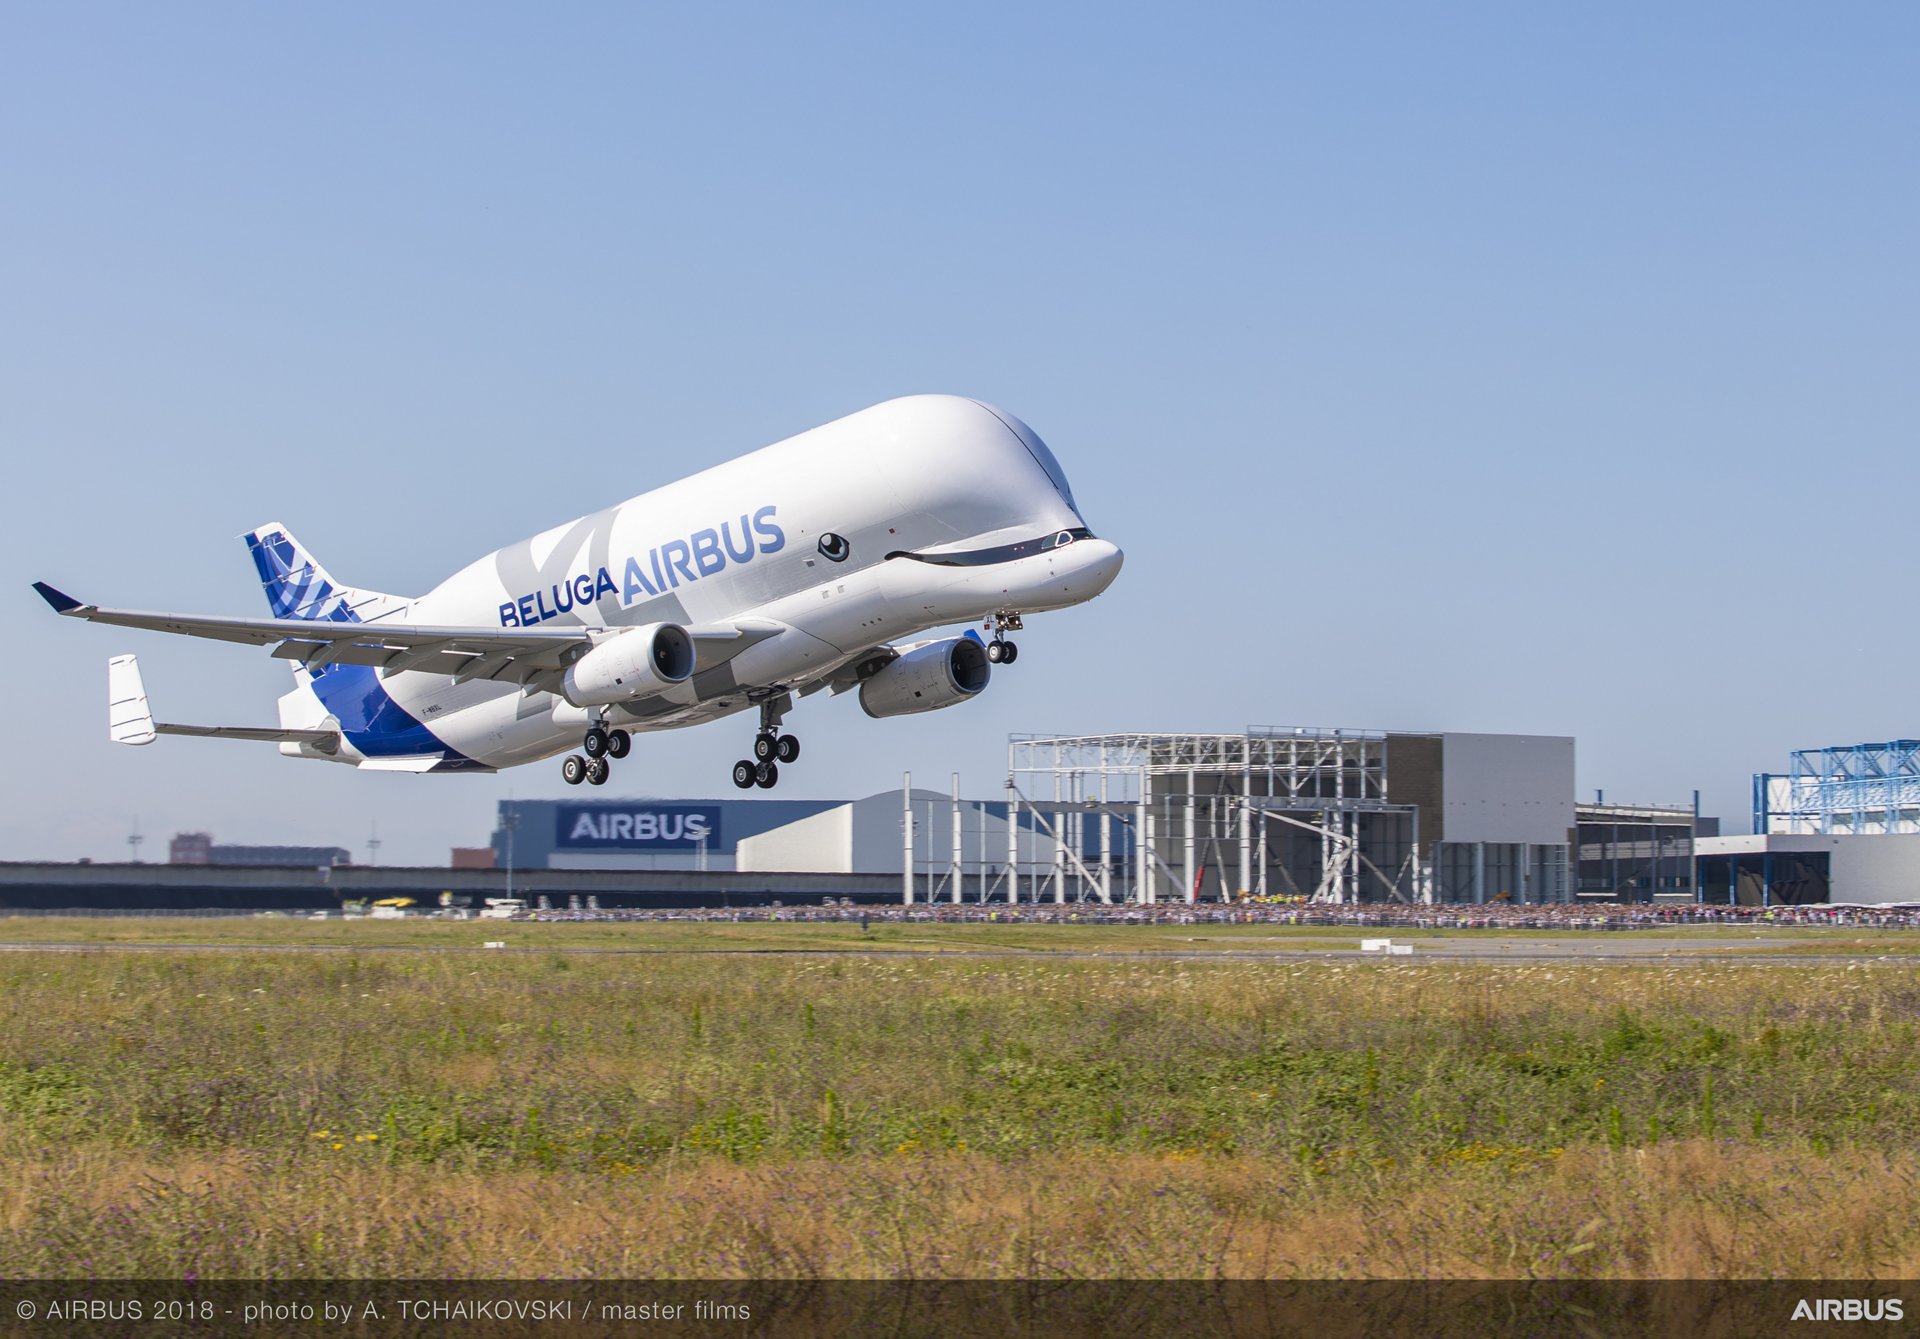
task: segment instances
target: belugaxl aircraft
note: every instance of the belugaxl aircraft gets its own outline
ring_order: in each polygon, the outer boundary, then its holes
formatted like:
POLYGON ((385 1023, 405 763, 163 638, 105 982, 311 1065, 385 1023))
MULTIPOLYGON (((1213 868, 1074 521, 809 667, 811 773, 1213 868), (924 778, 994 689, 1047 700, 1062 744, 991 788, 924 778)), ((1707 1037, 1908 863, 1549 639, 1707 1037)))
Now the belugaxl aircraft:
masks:
POLYGON ((1091 534, 1050 449, 1017 417, 970 398, 919 395, 885 402, 491 553, 414 599, 339 585, 278 522, 245 537, 274 617, 254 619, 103 609, 35 583, 57 613, 98 622, 266 646, 291 664, 296 687, 280 699, 277 729, 155 723, 132 655, 109 661, 110 737, 125 744, 149 744, 160 733, 278 741, 282 754, 406 772, 491 771, 564 754, 564 779, 602 785, 636 732, 676 728, 758 708, 752 756, 733 765, 736 786, 770 788, 799 754, 799 739, 780 730, 796 699, 821 690, 854 691, 874 718, 925 712, 967 701, 986 688, 993 664, 1012 664, 1023 615, 1076 605, 1106 590, 1124 563, 1120 548, 1091 534), (978 622, 992 633, 905 640, 960 622, 978 622))

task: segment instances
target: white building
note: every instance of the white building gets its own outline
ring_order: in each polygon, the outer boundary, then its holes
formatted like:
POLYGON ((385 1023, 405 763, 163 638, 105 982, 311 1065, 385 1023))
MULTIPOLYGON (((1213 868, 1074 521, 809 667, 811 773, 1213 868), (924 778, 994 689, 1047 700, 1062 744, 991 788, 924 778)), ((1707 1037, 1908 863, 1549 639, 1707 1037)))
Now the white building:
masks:
POLYGON ((1861 904, 1920 902, 1920 834, 1797 834, 1773 833, 1697 838, 1695 844, 1700 900, 1710 903, 1742 905, 1783 905, 1826 902, 1861 904))

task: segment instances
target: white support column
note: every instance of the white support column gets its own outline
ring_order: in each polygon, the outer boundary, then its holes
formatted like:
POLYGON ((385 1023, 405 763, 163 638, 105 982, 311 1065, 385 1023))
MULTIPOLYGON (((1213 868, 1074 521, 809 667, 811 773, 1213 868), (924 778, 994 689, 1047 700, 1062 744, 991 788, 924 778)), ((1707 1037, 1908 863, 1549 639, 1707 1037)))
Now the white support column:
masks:
POLYGON ((1054 809, 1050 825, 1053 833, 1053 874, 1054 900, 1056 904, 1064 904, 1065 896, 1064 888, 1066 867, 1065 840, 1065 825, 1061 806, 1062 792, 1062 774, 1058 768, 1056 751, 1056 765, 1054 773, 1054 809))
POLYGON ((902 800, 903 864, 903 905, 912 905, 914 900, 913 870, 914 862, 913 819, 911 809, 911 772, 903 773, 902 800))
POLYGON ((1321 864, 1317 886, 1317 894, 1324 897, 1332 886, 1329 876, 1333 865, 1333 845, 1331 833, 1331 817, 1322 811, 1318 820, 1320 830, 1321 864))
POLYGON ((1136 812, 1134 829, 1135 901, 1141 905, 1153 902, 1151 855, 1151 818, 1149 800, 1149 775, 1143 770, 1139 780, 1140 789, 1136 804, 1136 812))
POLYGON ((1196 771, 1190 762, 1186 774, 1187 785, 1185 822, 1184 827, 1183 899, 1189 903, 1195 902, 1196 893, 1196 806, 1196 771))
POLYGON ((1408 865, 1412 886, 1412 901, 1429 905, 1432 901, 1430 885, 1423 879, 1420 852, 1419 812, 1416 808, 1409 816, 1411 836, 1408 865))
POLYGON ((1007 789, 1007 822, 1008 844, 1006 873, 1007 877, 1007 894, 1010 907, 1019 903, 1019 797, 1010 774, 1007 789))
POLYGON ((1474 847, 1474 867, 1473 884, 1475 904, 1485 904, 1485 862, 1486 842, 1477 842, 1474 847))
POLYGON ((1267 896, 1269 891, 1269 869, 1270 863, 1268 830, 1270 825, 1262 811, 1258 827, 1257 851, 1258 861, 1257 894, 1263 897, 1267 896))
POLYGON ((1100 809, 1099 833, 1100 845, 1100 895, 1103 903, 1111 904, 1113 878, 1111 828, 1111 815, 1108 810, 1108 783, 1103 749, 1100 763, 1101 769, 1098 786, 1100 809))
POLYGON ((984 802, 977 802, 974 806, 976 813, 977 835, 976 848, 976 879, 979 891, 978 903, 984 905, 989 889, 987 850, 987 812, 984 802))
POLYGON ((1348 901, 1355 903, 1361 901, 1361 882, 1363 870, 1360 846, 1360 817, 1357 810, 1348 813, 1346 827, 1349 839, 1348 878, 1348 901))
POLYGON ((1239 871, 1238 892, 1251 893, 1253 880, 1251 868, 1252 844, 1251 768, 1242 762, 1239 812, 1239 871))
POLYGON ((959 772, 952 773, 951 849, 950 860, 951 902, 957 905, 963 901, 962 889, 964 874, 963 845, 963 830, 959 772))

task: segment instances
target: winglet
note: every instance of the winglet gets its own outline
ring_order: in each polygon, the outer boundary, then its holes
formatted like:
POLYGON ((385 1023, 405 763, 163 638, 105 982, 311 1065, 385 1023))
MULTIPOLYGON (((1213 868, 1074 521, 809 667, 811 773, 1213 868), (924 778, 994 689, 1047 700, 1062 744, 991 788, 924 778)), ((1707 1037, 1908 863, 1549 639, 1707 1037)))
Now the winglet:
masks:
POLYGON ((83 607, 81 603, 73 598, 43 582, 34 582, 34 588, 58 614, 67 614, 83 607))

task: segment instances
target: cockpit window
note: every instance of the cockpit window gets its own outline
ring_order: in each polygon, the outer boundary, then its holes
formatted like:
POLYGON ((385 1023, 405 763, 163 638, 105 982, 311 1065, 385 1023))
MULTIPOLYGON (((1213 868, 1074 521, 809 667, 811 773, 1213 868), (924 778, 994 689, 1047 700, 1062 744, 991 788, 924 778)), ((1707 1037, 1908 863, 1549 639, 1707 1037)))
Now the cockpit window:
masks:
POLYGON ((943 566, 985 566, 1014 561, 1067 545, 1079 540, 1093 538, 1089 529, 1076 527, 1039 538, 985 549, 924 554, 901 550, 888 553, 887 559, 902 558, 943 566))

